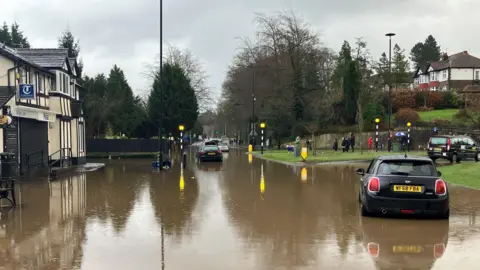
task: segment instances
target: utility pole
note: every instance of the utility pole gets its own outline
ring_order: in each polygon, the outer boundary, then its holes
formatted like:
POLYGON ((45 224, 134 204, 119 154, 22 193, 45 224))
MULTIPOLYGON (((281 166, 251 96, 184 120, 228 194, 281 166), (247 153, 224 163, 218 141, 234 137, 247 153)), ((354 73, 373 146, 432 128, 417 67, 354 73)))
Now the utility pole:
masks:
POLYGON ((391 124, 392 104, 391 98, 392 80, 391 60, 391 48, 392 36, 395 36, 395 33, 388 33, 385 35, 389 37, 389 65, 388 94, 388 101, 389 99, 388 106, 388 145, 387 143, 388 152, 392 151, 391 150, 392 143, 390 134, 391 130, 391 124))
POLYGON ((255 70, 256 69, 252 68, 252 121, 251 126, 252 142, 252 146, 256 145, 255 144, 255 122, 256 124, 255 117, 255 99, 256 101, 255 94, 255 70))
POLYGON ((163 101, 163 71, 162 73, 163 67, 163 0, 160 0, 160 10, 159 8, 160 14, 160 47, 159 64, 160 64, 159 68, 160 90, 161 93, 160 98, 160 111, 159 128, 158 132, 159 140, 159 153, 158 160, 160 164, 164 161, 163 154, 164 150, 163 133, 163 108, 164 110, 163 101))

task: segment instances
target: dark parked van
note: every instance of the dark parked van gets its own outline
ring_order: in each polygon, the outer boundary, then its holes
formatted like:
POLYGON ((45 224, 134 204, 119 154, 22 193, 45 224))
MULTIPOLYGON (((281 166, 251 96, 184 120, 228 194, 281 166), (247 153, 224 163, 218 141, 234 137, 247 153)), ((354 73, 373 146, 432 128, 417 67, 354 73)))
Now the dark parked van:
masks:
POLYGON ((458 162, 462 160, 470 159, 474 159, 478 162, 480 159, 480 149, 478 143, 474 141, 471 137, 467 136, 445 135, 437 135, 430 138, 428 144, 428 155, 431 159, 435 161, 436 159, 441 158, 448 160, 451 162, 458 162))

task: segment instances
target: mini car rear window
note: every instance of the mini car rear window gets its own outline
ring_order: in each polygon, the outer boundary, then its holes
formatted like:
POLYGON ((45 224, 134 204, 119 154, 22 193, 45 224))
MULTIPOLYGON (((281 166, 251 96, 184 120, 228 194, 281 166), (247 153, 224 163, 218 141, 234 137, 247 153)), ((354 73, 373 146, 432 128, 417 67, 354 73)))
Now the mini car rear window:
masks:
POLYGON ((389 161, 384 161, 379 165, 377 174, 398 175, 423 176, 436 176, 437 174, 436 170, 432 163, 428 161, 416 160, 393 160, 389 161))
POLYGON ((443 137, 431 137, 430 142, 430 144, 444 145, 447 144, 447 138, 443 137))
POLYGON ((217 151, 218 149, 218 147, 213 145, 208 145, 210 146, 204 146, 203 150, 206 151, 217 151))

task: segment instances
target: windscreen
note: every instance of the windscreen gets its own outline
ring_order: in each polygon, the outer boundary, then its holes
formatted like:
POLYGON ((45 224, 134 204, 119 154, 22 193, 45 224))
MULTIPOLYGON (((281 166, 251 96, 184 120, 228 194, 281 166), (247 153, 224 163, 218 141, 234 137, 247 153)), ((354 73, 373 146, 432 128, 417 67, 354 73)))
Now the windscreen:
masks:
POLYGON ((206 146, 202 149, 205 151, 217 151, 218 149, 218 147, 216 146, 206 146))
POLYGON ((443 137, 432 137, 430 140, 430 144, 441 145, 446 145, 447 143, 447 138, 443 137))
POLYGON ((432 163, 428 161, 414 160, 400 160, 396 161, 384 161, 379 165, 378 174, 397 175, 423 176, 436 176, 437 174, 436 170, 432 163))

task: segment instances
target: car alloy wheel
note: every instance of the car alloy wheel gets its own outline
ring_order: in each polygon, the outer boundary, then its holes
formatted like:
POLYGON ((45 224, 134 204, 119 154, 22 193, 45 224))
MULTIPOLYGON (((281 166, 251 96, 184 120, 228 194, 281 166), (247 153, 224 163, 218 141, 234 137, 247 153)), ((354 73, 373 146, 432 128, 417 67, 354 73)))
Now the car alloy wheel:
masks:
POLYGON ((477 162, 480 161, 480 151, 478 154, 477 152, 476 159, 477 162))

